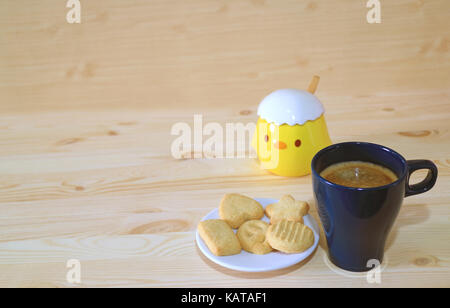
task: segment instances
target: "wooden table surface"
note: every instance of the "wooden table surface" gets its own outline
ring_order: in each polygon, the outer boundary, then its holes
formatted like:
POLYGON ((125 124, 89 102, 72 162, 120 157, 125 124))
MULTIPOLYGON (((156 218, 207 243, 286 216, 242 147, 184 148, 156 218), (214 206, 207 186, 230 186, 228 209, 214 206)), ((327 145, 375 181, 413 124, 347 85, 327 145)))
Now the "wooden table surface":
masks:
MULTIPOLYGON (((179 0, 81 1, 81 24, 68 24, 66 1, 53 0, 33 1, 3 0, 0 6, 0 286, 37 287, 118 287, 302 287, 325 286, 387 287, 394 286, 450 286, 450 0, 413 0, 381 1, 381 24, 368 24, 366 0, 327 1, 323 0, 179 0), (439 178, 432 191, 406 199, 388 240, 380 284, 369 284, 365 274, 346 273, 330 266, 326 256, 326 242, 322 236, 318 249, 306 261, 286 269, 265 273, 245 273, 224 269, 208 261, 197 248, 194 237, 197 224, 202 217, 217 206, 224 193, 236 192, 255 197, 278 198, 287 193, 311 203, 312 215, 318 219, 313 199, 311 177, 289 178, 277 177, 259 169, 256 159, 174 159, 171 154, 171 126, 182 121, 193 125, 194 114, 203 115, 203 123, 255 123, 257 105, 265 95, 278 88, 306 88, 314 73, 322 77, 316 94, 326 107, 325 116, 333 142, 359 140, 379 143, 396 149, 408 159, 431 159, 439 167, 439 178), (75 286, 66 280, 68 259, 79 259, 81 266, 81 284, 75 286)), ((419 172, 412 177, 418 182, 425 175, 419 172)))

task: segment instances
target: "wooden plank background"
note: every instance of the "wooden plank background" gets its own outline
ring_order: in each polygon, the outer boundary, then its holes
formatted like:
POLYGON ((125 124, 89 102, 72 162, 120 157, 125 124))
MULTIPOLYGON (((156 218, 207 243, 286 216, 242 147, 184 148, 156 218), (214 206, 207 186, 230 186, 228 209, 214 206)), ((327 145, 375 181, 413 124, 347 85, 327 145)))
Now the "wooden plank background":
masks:
MULTIPOLYGON (((316 93, 326 107, 326 119, 333 142, 360 140, 379 143, 392 147, 409 159, 427 158, 437 163, 440 173, 436 186, 431 192, 406 199, 388 241, 381 286, 450 286, 450 137, 450 2, 446 0, 413 0, 381 1, 381 24, 367 24, 366 0, 327 1, 323 0, 177 0, 81 1, 81 24, 67 24, 65 1, 50 0, 34 1, 5 0, 0 2, 0 286, 39 287, 68 287, 66 261, 75 258, 81 260, 82 286, 282 287, 343 286, 369 287, 364 274, 349 274, 328 265, 324 238, 314 254, 299 265, 268 273, 242 273, 224 269, 206 260, 195 246, 194 233, 198 220, 215 207, 224 193, 237 192, 254 197, 280 198, 284 193, 314 203, 310 176, 299 178, 276 177, 260 170, 255 159, 174 159, 170 154, 172 124, 183 121, 193 126, 193 114, 202 114, 204 123, 255 122, 258 103, 265 95, 278 88, 306 88, 313 73, 322 76, 316 93)), ((419 172, 412 177, 418 182, 425 175, 419 172)), ((318 219, 314 204, 311 213, 318 219)))

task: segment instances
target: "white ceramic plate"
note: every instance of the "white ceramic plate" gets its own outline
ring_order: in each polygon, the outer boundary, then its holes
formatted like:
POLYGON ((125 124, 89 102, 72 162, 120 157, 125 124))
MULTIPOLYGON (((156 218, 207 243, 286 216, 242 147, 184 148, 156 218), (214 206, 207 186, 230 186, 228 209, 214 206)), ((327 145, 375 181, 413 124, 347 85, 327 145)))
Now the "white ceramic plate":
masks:
MULTIPOLYGON (((277 251, 262 255, 253 254, 242 250, 240 254, 229 256, 216 256, 212 254, 204 242, 200 237, 198 232, 196 232, 196 241, 199 248, 206 257, 213 262, 227 268, 239 271, 252 272, 261 272, 275 270, 285 268, 291 266, 300 262, 307 258, 317 247, 319 239, 319 229, 318 225, 312 216, 308 214, 309 215, 304 216, 304 223, 313 231, 315 239, 312 247, 302 253, 294 254, 288 254, 277 251)), ((264 208, 270 204, 278 202, 279 201, 275 199, 259 198, 255 198, 264 208)), ((201 219, 203 220, 214 219, 219 219, 219 213, 217 208, 216 208, 201 219)), ((262 220, 268 222, 270 221, 265 215, 262 220)))

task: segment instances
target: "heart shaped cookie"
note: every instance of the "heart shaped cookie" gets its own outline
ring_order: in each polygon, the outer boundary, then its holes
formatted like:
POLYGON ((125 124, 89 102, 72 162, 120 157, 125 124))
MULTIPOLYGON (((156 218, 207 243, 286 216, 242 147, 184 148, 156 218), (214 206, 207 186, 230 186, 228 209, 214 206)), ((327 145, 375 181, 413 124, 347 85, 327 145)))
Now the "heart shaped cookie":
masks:
POLYGON ((226 221, 231 227, 236 229, 240 227, 245 221, 250 220, 257 220, 261 219, 264 215, 264 210, 261 204, 253 199, 243 195, 237 194, 226 194, 222 199, 219 208, 219 212, 220 218, 226 221))

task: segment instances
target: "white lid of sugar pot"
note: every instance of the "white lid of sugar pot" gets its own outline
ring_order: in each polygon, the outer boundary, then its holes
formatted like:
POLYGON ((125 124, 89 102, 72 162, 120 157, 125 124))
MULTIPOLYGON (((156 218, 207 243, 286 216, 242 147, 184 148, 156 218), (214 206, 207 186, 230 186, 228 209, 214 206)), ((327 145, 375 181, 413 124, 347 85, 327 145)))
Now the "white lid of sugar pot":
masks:
POLYGON ((283 124, 294 125, 298 124, 302 125, 309 120, 314 120, 320 117, 325 112, 322 103, 318 100, 316 96, 306 91, 294 89, 280 89, 271 93, 262 100, 258 108, 257 114, 261 118, 269 122, 279 125, 283 124))

